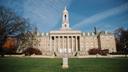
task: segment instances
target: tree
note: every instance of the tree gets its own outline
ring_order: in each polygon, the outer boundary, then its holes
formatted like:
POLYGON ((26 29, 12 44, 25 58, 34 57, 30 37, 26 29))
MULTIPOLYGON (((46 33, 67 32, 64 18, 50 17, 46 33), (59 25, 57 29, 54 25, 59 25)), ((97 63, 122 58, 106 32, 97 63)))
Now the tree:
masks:
POLYGON ((26 33, 29 29, 29 24, 25 19, 21 17, 16 15, 16 13, 7 8, 3 7, 0 7, 0 53, 3 57, 4 56, 4 52, 5 52, 3 47, 3 43, 4 44, 7 37, 13 35, 13 36, 17 36, 24 33, 25 31, 26 33))
POLYGON ((40 41, 37 39, 37 31, 33 30, 35 31, 29 32, 31 31, 24 33, 20 34, 19 37, 20 40, 19 41, 18 39, 19 43, 17 51, 19 52, 22 52, 28 48, 37 48, 38 45, 40 41))
POLYGON ((117 28, 119 29, 115 30, 115 34, 117 45, 117 51, 123 53, 128 54, 128 29, 121 28, 117 28))

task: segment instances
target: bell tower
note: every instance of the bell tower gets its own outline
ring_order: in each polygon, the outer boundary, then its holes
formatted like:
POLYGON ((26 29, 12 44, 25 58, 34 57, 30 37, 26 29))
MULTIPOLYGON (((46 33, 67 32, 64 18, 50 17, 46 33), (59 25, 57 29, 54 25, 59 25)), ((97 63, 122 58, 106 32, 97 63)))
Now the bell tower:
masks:
POLYGON ((69 29, 69 17, 68 12, 66 6, 63 12, 62 23, 62 29, 69 29))

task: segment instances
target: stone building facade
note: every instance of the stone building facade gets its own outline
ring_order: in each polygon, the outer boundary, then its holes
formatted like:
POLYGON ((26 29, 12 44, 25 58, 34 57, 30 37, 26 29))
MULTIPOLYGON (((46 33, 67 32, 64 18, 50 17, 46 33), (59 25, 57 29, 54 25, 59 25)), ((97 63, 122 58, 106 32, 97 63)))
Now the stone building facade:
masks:
POLYGON ((70 28, 69 23, 69 14, 66 8, 65 8, 63 12, 62 21, 62 27, 58 30, 51 31, 47 33, 39 33, 38 32, 37 37, 40 42, 38 46, 38 47, 42 52, 43 55, 56 56, 63 56, 64 54, 68 54, 68 56, 85 55, 89 54, 88 53, 88 50, 94 48, 108 49, 110 53, 112 52, 116 52, 116 46, 114 34, 106 32, 101 32, 97 33, 91 32, 82 32, 78 30, 74 30, 70 28))

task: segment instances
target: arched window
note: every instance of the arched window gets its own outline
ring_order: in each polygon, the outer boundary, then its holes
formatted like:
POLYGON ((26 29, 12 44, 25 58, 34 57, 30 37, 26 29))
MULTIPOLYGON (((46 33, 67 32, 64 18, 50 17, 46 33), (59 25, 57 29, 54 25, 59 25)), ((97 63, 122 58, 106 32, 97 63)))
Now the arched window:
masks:
POLYGON ((66 19, 66 14, 65 16, 65 21, 66 19))
POLYGON ((65 23, 65 28, 67 26, 65 23))

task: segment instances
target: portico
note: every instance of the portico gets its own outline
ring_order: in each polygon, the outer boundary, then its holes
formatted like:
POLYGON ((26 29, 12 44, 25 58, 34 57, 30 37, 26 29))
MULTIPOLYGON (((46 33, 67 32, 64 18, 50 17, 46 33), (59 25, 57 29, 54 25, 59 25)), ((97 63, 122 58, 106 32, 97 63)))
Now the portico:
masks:
POLYGON ((81 34, 80 33, 82 32, 78 31, 69 31, 71 32, 67 31, 63 32, 64 31, 51 31, 50 34, 50 47, 51 51, 55 51, 53 52, 60 56, 61 54, 61 57, 63 53, 66 53, 72 56, 72 55, 80 50, 80 40, 81 34))

